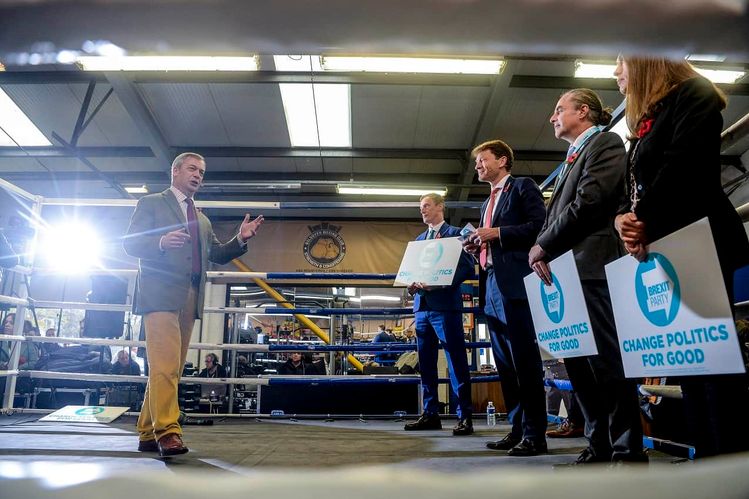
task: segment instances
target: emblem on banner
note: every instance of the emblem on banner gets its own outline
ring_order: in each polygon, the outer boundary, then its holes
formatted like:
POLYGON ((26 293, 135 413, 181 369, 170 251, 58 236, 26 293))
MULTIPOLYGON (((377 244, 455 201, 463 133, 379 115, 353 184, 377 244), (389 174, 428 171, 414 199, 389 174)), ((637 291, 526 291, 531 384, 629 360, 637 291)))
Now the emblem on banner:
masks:
POLYGON ((307 227, 311 232, 305 240, 303 247, 303 253, 305 258, 309 263, 317 268, 326 269, 336 266, 342 261, 346 253, 346 244, 339 232, 342 227, 324 222, 318 225, 307 227))
POLYGON ((81 416, 87 416, 100 414, 104 412, 104 407, 96 406, 91 407, 87 407, 76 410, 74 414, 81 416))
POLYGON ((666 326, 675 320, 680 304, 680 286, 677 274, 672 264, 664 255, 657 253, 651 253, 645 262, 639 263, 635 277, 635 292, 640 309, 649 322, 657 326, 666 326))
POLYGON ((561 322, 564 316, 564 296, 559 282, 556 276, 552 273, 552 286, 546 286, 542 281, 540 284, 540 293, 544 310, 549 320, 556 324, 561 322))
POLYGON ((442 246, 439 242, 435 241, 428 244, 422 251, 419 257, 419 266, 424 269, 433 268, 438 263, 442 256, 444 251, 442 246))

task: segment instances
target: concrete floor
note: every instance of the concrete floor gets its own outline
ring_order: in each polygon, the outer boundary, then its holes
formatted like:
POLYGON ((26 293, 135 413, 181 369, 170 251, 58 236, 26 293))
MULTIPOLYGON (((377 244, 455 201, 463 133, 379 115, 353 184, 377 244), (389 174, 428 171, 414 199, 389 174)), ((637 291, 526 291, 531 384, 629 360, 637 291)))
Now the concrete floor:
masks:
MULTIPOLYGON (((680 483, 706 472, 724 488, 728 482, 735 488, 710 497, 749 497, 749 457, 742 455, 725 460, 692 463, 651 451, 649 465, 616 471, 601 466, 575 471, 554 469, 555 464, 572 462, 585 445, 585 439, 549 439, 549 455, 517 459, 485 448, 485 441, 501 438, 510 429, 504 422, 491 429, 479 421, 474 436, 452 437, 450 430, 453 421, 445 421, 442 431, 403 432, 402 421, 365 420, 305 421, 238 419, 217 420, 213 426, 185 426, 185 441, 191 451, 186 455, 168 459, 138 452, 134 416, 124 416, 110 424, 39 423, 40 414, 20 414, 0 416, 0 495, 4 499, 36 497, 78 491, 73 497, 87 497, 100 481, 107 498, 140 496, 143 479, 152 487, 166 487, 153 498, 188 497, 197 490, 209 491, 233 483, 236 477, 275 477, 290 475, 297 478, 279 481, 280 492, 286 484, 318 480, 321 475, 339 478, 361 474, 376 489, 391 487, 393 480, 404 481, 422 491, 444 480, 439 490, 447 490, 471 476, 466 491, 485 480, 492 482, 503 477, 499 486, 532 487, 538 494, 558 481, 555 490, 561 491, 569 480, 599 483, 601 476, 613 475, 596 486, 603 492, 589 497, 619 497, 615 483, 632 473, 638 476, 679 476, 680 483), (721 479, 714 466, 730 474, 730 479, 721 479), (201 484, 190 485, 199 475, 201 484), (121 491, 112 484, 121 483, 121 491)), ((322 487, 320 497, 331 497, 333 488, 322 487)), ((689 486, 688 494, 673 497, 695 497, 695 486, 689 486)), ((579 489, 572 488, 574 498, 582 497, 579 489)), ((241 489, 246 482, 236 482, 241 489)), ((554 496, 566 497, 560 492, 554 496)))

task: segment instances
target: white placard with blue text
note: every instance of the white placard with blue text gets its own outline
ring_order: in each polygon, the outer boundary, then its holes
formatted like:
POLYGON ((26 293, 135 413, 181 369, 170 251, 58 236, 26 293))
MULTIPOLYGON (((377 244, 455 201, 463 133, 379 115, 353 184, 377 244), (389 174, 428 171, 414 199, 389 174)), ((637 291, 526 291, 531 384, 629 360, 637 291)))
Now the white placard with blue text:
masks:
POLYGON ((124 413, 129 410, 129 407, 119 407, 111 406, 107 407, 99 406, 81 406, 69 405, 55 411, 41 418, 40 421, 75 422, 88 422, 109 423, 116 419, 124 413))
POLYGON ((648 377, 718 374, 745 372, 735 328, 709 223, 706 217, 651 244, 647 260, 641 263, 630 256, 623 257, 607 265, 606 271, 626 377, 648 377))
POLYGON ((539 349, 544 360, 594 355, 598 353, 573 253, 569 251, 548 263, 552 274, 552 284, 548 287, 534 272, 524 278, 524 282, 536 333, 539 349))
POLYGON ((461 241, 456 237, 451 237, 409 242, 404 255, 394 282, 394 286, 403 285, 407 286, 415 282, 422 282, 430 286, 447 286, 452 285, 459 259, 463 250, 461 241))

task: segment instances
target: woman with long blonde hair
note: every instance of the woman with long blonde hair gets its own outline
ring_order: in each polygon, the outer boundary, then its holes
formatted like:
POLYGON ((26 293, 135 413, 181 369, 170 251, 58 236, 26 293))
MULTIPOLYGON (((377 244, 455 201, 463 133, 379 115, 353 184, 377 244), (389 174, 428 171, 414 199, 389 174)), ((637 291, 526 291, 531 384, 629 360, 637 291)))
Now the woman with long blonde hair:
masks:
MULTIPOLYGON (((715 85, 703 77, 686 61, 625 56, 619 58, 615 74, 620 90, 627 98, 625 114, 628 126, 633 133, 626 180, 628 202, 616 217, 615 226, 628 252, 641 261, 646 258, 648 244, 705 217, 709 219, 729 300, 733 304, 733 275, 737 269, 749 263, 749 243, 740 218, 722 188, 720 154, 723 123, 721 112, 726 107, 726 98, 715 85)), ((746 374, 684 377, 677 381, 682 385, 688 426, 698 457, 749 450, 749 433, 742 431, 743 419, 749 407, 749 385, 746 374)))

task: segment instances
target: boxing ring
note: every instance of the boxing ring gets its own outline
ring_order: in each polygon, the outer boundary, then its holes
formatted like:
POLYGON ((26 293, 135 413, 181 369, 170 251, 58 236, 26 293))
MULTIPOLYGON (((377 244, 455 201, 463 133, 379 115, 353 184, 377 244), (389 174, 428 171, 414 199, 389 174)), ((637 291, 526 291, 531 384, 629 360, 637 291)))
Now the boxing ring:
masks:
MULTIPOLYGON (((252 308, 220 306, 205 306, 204 321, 198 321, 201 329, 207 315, 236 315, 232 324, 238 324, 238 314, 292 315, 300 326, 307 328, 324 344, 250 344, 235 342, 190 342, 190 351, 205 350, 230 352, 227 378, 202 378, 184 375, 179 383, 252 387, 294 385, 356 385, 364 388, 375 385, 419 385, 419 375, 383 374, 353 376, 346 373, 349 367, 361 372, 365 366, 352 354, 384 352, 398 354, 416 350, 414 343, 347 344, 335 343, 335 321, 352 316, 405 318, 413 315, 412 308, 361 308, 295 307, 268 283, 278 281, 290 282, 321 281, 350 285, 359 281, 377 282, 389 287, 396 274, 362 273, 252 272, 239 260, 233 261, 240 271, 207 271, 207 285, 209 289, 217 280, 234 284, 253 283, 278 305, 252 308), (333 361, 336 353, 344 356, 340 375, 330 374, 335 362, 329 362, 327 375, 284 376, 280 375, 232 376, 237 370, 237 355, 241 353, 270 355, 289 352, 329 353, 333 361), (310 319, 309 315, 328 316, 329 331, 325 331, 310 319)), ((5 271, 18 276, 9 295, 0 295, 0 304, 15 309, 16 317, 25 318, 28 310, 49 309, 128 313, 121 337, 114 339, 79 337, 62 337, 26 336, 22 334, 24 320, 15 320, 13 334, 0 334, 0 341, 8 345, 9 358, 6 369, 0 371, 5 380, 2 410, 6 412, 17 410, 43 412, 47 409, 17 408, 15 399, 18 380, 53 380, 57 382, 71 381, 94 384, 98 388, 113 384, 145 384, 148 377, 97 373, 67 372, 39 369, 19 369, 21 345, 36 344, 41 348, 46 344, 71 344, 99 347, 145 348, 145 342, 134 339, 130 325, 132 320, 132 299, 137 271, 133 269, 92 270, 85 273, 92 275, 111 275, 127 280, 127 296, 125 304, 39 300, 29 295, 29 279, 56 273, 56 269, 34 268, 34 261, 5 271)), ((102 206, 132 208, 136 200, 85 200, 43 199, 0 179, 0 187, 20 199, 31 203, 31 218, 41 222, 43 206, 102 206)), ((278 203, 196 202, 197 207, 256 209, 260 207, 274 209, 279 207, 278 203)), ((228 415, 236 417, 240 414, 232 414, 234 390, 228 389, 228 415)), ((477 376, 472 381, 477 383, 496 381, 498 376, 477 376)), ((489 342, 474 342, 467 345, 470 349, 491 347, 489 342)), ((224 338, 236 336, 236 331, 224 330, 224 338)), ((476 314, 478 309, 468 308, 464 312, 476 314)), ((421 407, 421 395, 419 390, 418 407, 421 407)), ((251 414, 256 418, 264 414, 251 414)), ((443 378, 440 383, 450 382, 443 378)))
MULTIPOLYGON (((351 283, 358 281, 377 281, 389 286, 395 274, 283 272, 253 272, 240 261, 234 260, 240 271, 207 271, 208 287, 218 280, 240 283, 254 283, 279 305, 254 308, 221 306, 205 306, 204 314, 290 314, 319 338, 325 345, 309 345, 287 344, 262 345, 231 342, 192 342, 189 350, 218 350, 231 352, 230 372, 236 372, 237 353, 272 354, 296 352, 315 353, 345 354, 346 364, 362 372, 363 364, 352 354, 378 352, 401 353, 415 350, 417 345, 408 343, 362 344, 334 344, 334 319, 349 316, 412 316, 411 308, 357 308, 295 307, 273 288, 267 281, 300 281, 309 280, 351 283), (328 315, 331 330, 327 333, 309 319, 307 315, 328 315)), ((145 384, 148 377, 26 369, 19 369, 20 346, 25 343, 68 343, 104 347, 145 348, 145 342, 126 338, 124 331, 121 339, 75 338, 22 336, 23 320, 16 320, 13 334, 0 334, 0 341, 11 345, 7 369, 0 371, 0 376, 6 377, 2 412, 19 410, 13 407, 18 379, 41 380, 66 380, 93 383, 122 383, 145 384)), ((179 383, 207 385, 242 385, 246 387, 309 385, 355 385, 363 387, 377 385, 417 385, 421 382, 417 375, 348 375, 345 368, 342 375, 330 375, 331 361, 327 375, 284 376, 280 375, 260 375, 249 377, 203 378, 183 376, 179 383)), ((36 269, 31 266, 18 266, 7 271, 19 275, 12 295, 0 295, 0 303, 15 308, 17 317, 24 317, 27 309, 74 309, 90 311, 111 311, 132 314, 132 297, 137 273, 134 269, 100 270, 91 272, 120 276, 128 280, 127 304, 34 300, 28 293, 28 279, 36 271, 43 273, 55 272, 48 269, 36 269)), ((72 205, 133 207, 135 200, 44 200, 0 179, 0 188, 32 203, 31 216, 41 220, 43 205, 72 205)), ((256 208, 260 205, 266 208, 278 208, 278 203, 237 203, 197 202, 198 206, 214 208, 256 208)), ((677 388, 645 386, 640 388, 644 395, 680 396, 677 388)), ((229 389, 227 417, 273 417, 272 410, 264 414, 232 414, 234 389, 229 389)), ((572 389, 570 383, 564 380, 547 380, 545 384, 564 390, 572 389)), ((498 376, 479 376, 472 378, 472 383, 497 382, 498 376)), ((469 342, 466 348, 473 349, 490 348, 490 342, 469 342)), ((749 212, 746 204, 738 209, 745 221, 749 212)), ((464 313, 481 314, 477 308, 465 308, 464 313)), ((22 408, 23 411, 50 412, 44 409, 22 408)), ((418 407, 422 406, 420 389, 418 407)), ((439 383, 448 383, 443 377, 439 383)))

